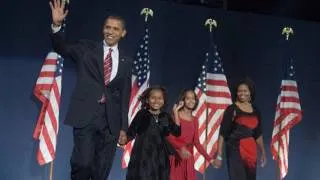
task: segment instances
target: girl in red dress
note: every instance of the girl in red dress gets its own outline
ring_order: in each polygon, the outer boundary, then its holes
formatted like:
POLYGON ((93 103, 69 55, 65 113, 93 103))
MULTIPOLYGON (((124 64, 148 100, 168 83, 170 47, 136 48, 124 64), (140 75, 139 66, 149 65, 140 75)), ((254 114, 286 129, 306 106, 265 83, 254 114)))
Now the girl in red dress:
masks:
POLYGON ((181 134, 178 138, 171 135, 167 137, 169 141, 175 149, 177 153, 174 155, 170 155, 170 180, 197 180, 196 173, 194 166, 194 160, 193 151, 194 145, 200 153, 205 157, 205 159, 211 163, 213 163, 213 159, 207 153, 200 143, 199 141, 198 128, 198 120, 192 115, 192 111, 195 110, 198 104, 198 100, 196 95, 193 90, 189 89, 182 92, 179 98, 179 105, 177 103, 173 109, 177 109, 176 107, 180 107, 177 111, 177 113, 174 113, 175 117, 174 118, 180 120, 181 134))

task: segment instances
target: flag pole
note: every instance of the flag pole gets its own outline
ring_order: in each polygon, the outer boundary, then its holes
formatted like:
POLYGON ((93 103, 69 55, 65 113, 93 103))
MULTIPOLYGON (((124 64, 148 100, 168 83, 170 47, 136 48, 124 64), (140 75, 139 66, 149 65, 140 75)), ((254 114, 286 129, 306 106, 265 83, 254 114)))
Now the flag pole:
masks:
MULTIPOLYGON (((136 114, 141 108, 141 103, 135 103, 135 99, 138 99, 141 93, 138 93, 149 87, 150 71, 151 70, 145 67, 144 70, 146 70, 146 79, 142 82, 147 86, 140 85, 140 83, 138 82, 132 82, 131 87, 132 88, 136 88, 139 90, 136 92, 131 91, 130 98, 129 106, 128 119, 128 125, 130 125, 133 119, 133 118, 136 114), (134 107, 137 106, 137 108, 131 108, 134 107)), ((150 38, 145 36, 148 35, 149 37, 149 27, 148 25, 150 21, 151 21, 149 17, 153 17, 153 10, 150 8, 142 8, 140 12, 140 16, 144 17, 144 35, 140 40, 139 47, 144 44, 144 47, 148 47, 147 46, 146 38, 150 38)), ((122 169, 123 169, 127 168, 131 157, 131 151, 135 141, 134 139, 131 141, 127 143, 129 144, 122 146, 123 150, 121 160, 121 165, 122 169)), ((141 48, 138 48, 136 52, 135 58, 139 60, 140 55, 145 53, 148 54, 144 56, 149 60, 145 63, 149 68, 150 61, 149 50, 148 50, 144 48, 146 50, 141 50, 141 48)), ((132 67, 132 74, 131 81, 133 81, 134 77, 132 76, 137 76, 137 78, 140 78, 136 71, 139 65, 139 62, 132 67)))
MULTIPOLYGON (((279 167, 279 162, 280 154, 279 156, 280 152, 280 140, 281 136, 279 137, 278 138, 278 145, 277 149, 278 149, 277 153, 277 157, 276 166, 275 165, 276 169, 276 180, 281 180, 281 178, 279 177, 281 177, 280 173, 281 175, 280 165, 279 167)), ((281 129, 282 123, 280 123, 279 128, 280 131, 281 129)))
MULTIPOLYGON (((211 47, 212 39, 212 33, 213 27, 217 27, 217 23, 214 19, 210 18, 209 18, 207 19, 206 20, 204 26, 208 26, 209 30, 210 40, 209 45, 210 43, 210 48, 214 48, 212 47, 211 47)), ((208 107, 207 98, 205 100, 206 109, 205 130, 205 149, 207 153, 208 141, 208 114, 209 116, 208 107)), ((204 169, 203 176, 203 180, 206 180, 206 172, 207 162, 205 158, 204 159, 204 169)), ((205 90, 205 96, 207 97, 207 94, 205 90)), ((206 85, 207 87, 207 82, 206 85)))
MULTIPOLYGON (((282 179, 281 176, 281 168, 278 162, 279 162, 280 158, 280 146, 281 134, 278 138, 277 156, 277 160, 276 171, 277 172, 276 175, 277 177, 276 178, 277 180, 281 180, 282 179)), ((289 41, 289 38, 291 34, 294 34, 294 32, 292 28, 290 27, 284 27, 282 30, 282 35, 286 36, 285 37, 285 40, 288 41, 289 41)), ((282 123, 280 123, 279 126, 279 130, 283 129, 282 128, 282 123)), ((281 115, 281 109, 280 110, 280 117, 281 115)), ((278 107, 281 108, 280 106, 278 107)))
MULTIPOLYGON (((205 130, 205 149, 207 152, 207 141, 208 125, 208 107, 207 98, 206 98, 205 102, 206 110, 206 114, 205 125, 206 123, 205 130)), ((203 176, 203 180, 206 180, 206 168, 207 162, 205 158, 204 159, 204 170, 202 178, 203 176)), ((207 94, 205 90, 205 96, 207 97, 207 94)))
MULTIPOLYGON (((53 164, 54 160, 53 159, 50 163, 50 169, 49 176, 49 180, 53 180, 53 164)), ((69 5, 70 4, 70 0, 62 0, 62 3, 65 5, 69 5)), ((63 21, 65 22, 61 25, 64 27, 66 26, 65 21, 66 21, 66 17, 63 21)))
POLYGON ((53 161, 51 161, 50 164, 50 169, 49 180, 52 180, 53 178, 53 161))

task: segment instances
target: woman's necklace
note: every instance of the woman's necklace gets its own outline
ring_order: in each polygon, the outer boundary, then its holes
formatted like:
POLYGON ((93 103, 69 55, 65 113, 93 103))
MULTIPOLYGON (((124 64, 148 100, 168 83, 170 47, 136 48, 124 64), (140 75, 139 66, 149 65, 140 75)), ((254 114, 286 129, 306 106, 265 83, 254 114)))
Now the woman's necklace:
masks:
POLYGON ((251 103, 236 103, 237 105, 240 109, 240 110, 248 113, 252 113, 253 111, 253 109, 251 103))

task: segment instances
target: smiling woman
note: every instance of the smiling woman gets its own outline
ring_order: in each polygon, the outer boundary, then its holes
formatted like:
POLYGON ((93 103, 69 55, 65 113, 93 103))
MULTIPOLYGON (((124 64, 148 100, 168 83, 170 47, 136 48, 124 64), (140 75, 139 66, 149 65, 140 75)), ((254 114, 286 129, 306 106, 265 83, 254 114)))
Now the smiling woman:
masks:
POLYGON ((223 155, 223 147, 226 143, 226 154, 229 177, 230 180, 256 180, 257 147, 258 144, 261 152, 261 165, 263 168, 266 164, 266 156, 263 142, 260 111, 254 106, 252 104, 255 98, 255 89, 253 83, 250 79, 244 79, 237 83, 234 94, 235 94, 234 104, 230 105, 225 111, 221 126, 218 144, 218 151, 214 165, 216 168, 220 168, 222 164, 223 155))

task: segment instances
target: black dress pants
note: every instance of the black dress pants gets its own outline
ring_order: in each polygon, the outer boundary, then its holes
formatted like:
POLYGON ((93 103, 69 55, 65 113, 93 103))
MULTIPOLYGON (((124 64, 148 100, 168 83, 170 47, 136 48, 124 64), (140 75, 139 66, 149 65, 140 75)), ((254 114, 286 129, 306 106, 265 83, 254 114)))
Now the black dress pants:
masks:
POLYGON ((82 128, 74 128, 73 131, 74 141, 74 145, 72 154, 70 162, 71 164, 71 180, 106 180, 110 172, 115 153, 117 146, 117 138, 112 135, 109 128, 106 117, 105 112, 105 105, 101 104, 98 108, 90 124, 82 128))

